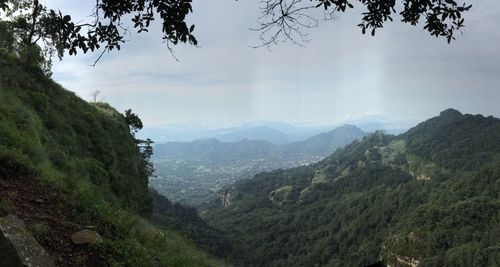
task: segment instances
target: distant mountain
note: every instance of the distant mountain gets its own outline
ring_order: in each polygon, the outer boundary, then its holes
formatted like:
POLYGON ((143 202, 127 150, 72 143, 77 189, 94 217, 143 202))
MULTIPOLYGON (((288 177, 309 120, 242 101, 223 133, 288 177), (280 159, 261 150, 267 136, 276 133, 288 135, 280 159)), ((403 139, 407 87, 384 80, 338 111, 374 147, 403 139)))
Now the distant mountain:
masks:
POLYGON ((285 146, 283 154, 311 154, 324 157, 329 155, 335 151, 336 149, 364 136, 365 134, 362 130, 355 126, 351 125, 345 125, 328 132, 319 134, 311 137, 303 141, 295 142, 285 146))
POLYGON ((222 142, 216 139, 199 140, 191 142, 172 142, 156 145, 154 159, 157 170, 158 178, 151 181, 152 186, 171 199, 193 205, 198 205, 216 196, 214 192, 222 187, 244 178, 248 178, 261 171, 283 168, 287 168, 314 163, 334 152, 338 148, 348 144, 357 139, 362 137, 366 134, 355 126, 345 125, 328 132, 317 135, 302 141, 281 145, 276 145, 266 141, 244 139, 237 142, 222 142))
POLYGON ((247 139, 250 140, 259 140, 266 141, 271 143, 280 145, 281 144, 285 144, 290 143, 286 134, 279 130, 272 128, 264 126, 255 126, 257 127, 244 128, 233 131, 222 135, 216 136, 216 140, 217 139, 223 142, 236 142, 247 139))
MULTIPOLYGON (((356 127, 351 125, 345 125, 328 132, 319 134, 302 141, 295 142, 284 145, 276 145, 268 141, 254 140, 247 138, 243 138, 243 134, 239 135, 244 140, 233 142, 222 142, 215 138, 204 140, 198 140, 190 142, 169 142, 155 146, 155 159, 169 158, 182 159, 192 159, 215 163, 221 163, 231 161, 237 161, 261 158, 272 160, 278 157, 283 158, 303 158, 305 155, 315 157, 323 157, 333 153, 336 149, 366 135, 363 131, 356 127)), ((258 127, 249 128, 250 131, 258 127)))
POLYGON ((465 266, 500 266, 500 242, 499 228, 500 204, 500 119, 478 115, 463 114, 456 110, 449 109, 397 136, 375 132, 337 151, 318 163, 290 169, 259 173, 251 179, 242 180, 219 191, 220 199, 200 207, 202 216, 228 234, 242 252, 236 256, 238 266, 465 266))
POLYGON ((236 142, 244 139, 255 140, 261 140, 270 142, 276 144, 284 144, 305 139, 312 136, 333 128, 333 126, 313 127, 299 127, 281 122, 250 122, 237 127, 211 129, 179 125, 174 125, 164 128, 145 128, 138 133, 138 137, 143 139, 150 138, 157 143, 176 142, 189 142, 197 140, 208 139, 214 138, 226 142, 236 142))
POLYGON ((216 128, 197 127, 179 124, 172 124, 163 128, 145 128, 138 133, 138 137, 143 139, 150 138, 158 144, 169 142, 189 142, 197 140, 210 139, 214 138, 224 142, 236 142, 245 139, 267 141, 271 143, 280 145, 299 141, 303 141, 312 136, 323 133, 340 126, 346 124, 354 125, 365 132, 373 132, 378 130, 382 130, 391 134, 398 134, 408 130, 413 123, 386 116, 378 115, 370 115, 359 118, 347 120, 340 123, 333 123, 329 125, 319 126, 297 126, 285 122, 275 121, 255 121, 246 123, 236 127, 216 128))
POLYGON ((266 127, 278 130, 284 133, 289 133, 295 131, 300 128, 291 124, 285 122, 275 121, 254 121, 243 124, 239 127, 242 128, 247 128, 262 127, 266 127))

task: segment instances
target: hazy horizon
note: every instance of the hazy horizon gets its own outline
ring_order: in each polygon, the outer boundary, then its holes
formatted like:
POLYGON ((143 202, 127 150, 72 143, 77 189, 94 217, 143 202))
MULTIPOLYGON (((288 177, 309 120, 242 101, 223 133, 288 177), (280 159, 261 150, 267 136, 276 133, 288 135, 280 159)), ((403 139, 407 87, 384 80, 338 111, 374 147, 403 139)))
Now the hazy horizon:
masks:
MULTIPOLYGON (((174 47, 175 55, 181 62, 176 62, 161 41, 160 32, 152 28, 149 34, 129 35, 121 51, 106 54, 94 69, 88 66, 98 55, 92 54, 65 58, 53 66, 54 79, 83 98, 90 101, 90 91, 101 90, 101 100, 108 102, 120 111, 130 108, 142 118, 145 127, 156 128, 176 124, 215 128, 235 126, 254 121, 281 121, 297 125, 325 125, 375 115, 388 116, 402 121, 418 122, 437 115, 444 109, 453 108, 465 113, 500 116, 498 101, 500 97, 500 51, 497 47, 500 37, 500 32, 490 30, 500 23, 500 7, 491 0, 474 3, 473 9, 465 16, 466 28, 463 36, 458 34, 457 40, 448 45, 444 39, 431 37, 420 25, 416 28, 397 22, 389 23, 373 37, 362 34, 356 25, 359 21, 359 9, 342 14, 334 21, 325 23, 309 32, 311 41, 303 48, 289 44, 283 44, 270 48, 253 49, 249 47, 258 44, 258 34, 247 29, 255 26, 258 16, 258 2, 251 2, 214 0, 209 2, 193 2, 194 14, 187 19, 196 25, 196 36, 200 42, 199 47, 181 45, 174 47)), ((75 19, 84 18, 91 12, 91 2, 60 0, 47 0, 47 4, 72 14, 75 19)))

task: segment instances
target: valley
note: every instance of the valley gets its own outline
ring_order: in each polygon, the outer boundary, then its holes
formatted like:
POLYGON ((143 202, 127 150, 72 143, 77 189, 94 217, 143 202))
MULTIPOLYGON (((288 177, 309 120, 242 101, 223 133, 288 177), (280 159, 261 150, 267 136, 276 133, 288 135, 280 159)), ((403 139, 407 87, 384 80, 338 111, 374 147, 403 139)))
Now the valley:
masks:
POLYGON ((353 125, 345 125, 328 132, 315 135, 304 140, 282 145, 276 145, 265 141, 251 140, 247 139, 231 143, 223 142, 216 139, 201 140, 190 142, 173 142, 155 145, 155 152, 154 161, 157 177, 150 179, 150 184, 158 191, 172 200, 191 205, 198 206, 218 197, 217 192, 222 188, 242 179, 248 179, 261 172, 277 169, 283 169, 312 164, 332 153, 337 149, 365 135, 363 131, 353 125))

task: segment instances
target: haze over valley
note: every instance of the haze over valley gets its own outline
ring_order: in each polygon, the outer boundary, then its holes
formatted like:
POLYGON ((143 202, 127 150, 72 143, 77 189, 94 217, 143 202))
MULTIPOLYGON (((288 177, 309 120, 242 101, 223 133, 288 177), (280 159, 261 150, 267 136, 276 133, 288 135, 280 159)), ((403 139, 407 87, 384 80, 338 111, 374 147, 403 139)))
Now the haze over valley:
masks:
MULTIPOLYGON (((262 132, 251 130, 256 136, 248 135, 243 139, 233 142, 222 142, 217 139, 210 139, 187 142, 172 142, 156 145, 153 160, 157 170, 157 177, 151 180, 151 185, 170 199, 195 206, 215 198, 220 189, 242 179, 249 178, 258 173, 275 169, 288 168, 314 163, 332 153, 337 149, 365 135, 361 129, 351 125, 344 125, 327 132, 318 134, 301 141, 284 144, 274 144, 261 138, 266 139, 262 132)), ((272 139, 275 135, 271 135, 268 140, 272 139)))

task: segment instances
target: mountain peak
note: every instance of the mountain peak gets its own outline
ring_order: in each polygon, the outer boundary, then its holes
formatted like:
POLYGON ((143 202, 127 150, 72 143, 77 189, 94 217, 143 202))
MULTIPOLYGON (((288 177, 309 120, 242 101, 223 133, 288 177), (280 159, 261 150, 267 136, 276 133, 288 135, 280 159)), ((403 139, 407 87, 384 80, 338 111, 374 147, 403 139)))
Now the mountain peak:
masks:
POLYGON ((440 113, 439 117, 446 118, 452 118, 459 117, 463 115, 460 111, 450 108, 445 110, 440 113))

